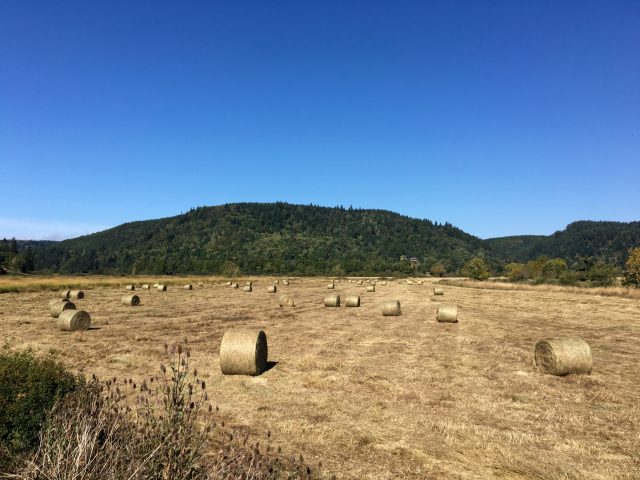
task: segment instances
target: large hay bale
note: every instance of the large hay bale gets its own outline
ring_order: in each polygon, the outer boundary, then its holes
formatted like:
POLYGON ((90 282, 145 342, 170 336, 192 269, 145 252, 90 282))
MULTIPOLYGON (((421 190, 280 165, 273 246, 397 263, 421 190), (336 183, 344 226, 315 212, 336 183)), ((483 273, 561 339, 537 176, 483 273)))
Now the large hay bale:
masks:
POLYGON ((434 295, 444 295, 444 289, 440 287, 434 287, 433 291, 434 293, 434 295))
POLYGON ((246 292, 252 292, 252 286, 250 285, 246 285, 243 287, 243 291, 246 292))
POLYGON ((126 285, 125 289, 127 290, 134 291, 135 291, 135 285, 126 285))
POLYGON ((57 327, 61 330, 67 331, 86 330, 90 328, 91 320, 90 316, 85 310, 64 310, 57 319, 57 327))
POLYGON ((150 285, 148 284, 143 284, 142 287, 143 290, 148 290, 150 289, 150 285))
POLYGON ((295 307, 295 303, 293 299, 287 296, 281 296, 279 299, 279 306, 282 307, 295 307))
POLYGON ((121 302, 123 305, 130 306, 137 306, 140 304, 140 300, 139 296, 134 294, 135 295, 125 295, 121 297, 121 302))
POLYGON ((59 292, 59 297, 62 298, 69 298, 71 291, 70 289, 64 289, 59 292))
POLYGON ((222 339, 220 349, 220 365, 222 373, 226 375, 258 375, 265 371, 267 366, 268 350, 266 334, 261 330, 253 330, 235 329, 225 332, 222 339))
POLYGON ((231 287, 235 289, 238 289, 239 288, 239 284, 236 282, 235 282, 231 284, 231 287))
POLYGON ((355 295, 345 296, 345 306, 348 307, 359 307, 360 305, 360 296, 355 295))
POLYGON ((329 295, 324 298, 324 306, 327 307, 339 307, 340 305, 340 296, 338 295, 329 295))
POLYGON ((401 315, 401 306, 399 300, 392 301, 386 302, 382 305, 382 316, 397 316, 401 315))
POLYGON ((184 285, 183 289, 186 290, 191 290, 193 289, 193 285, 191 284, 188 284, 184 285))
POLYGON ((582 339, 578 338, 549 338, 537 342, 535 346, 535 365, 545 373, 561 376, 574 373, 590 373, 592 369, 592 356, 590 347, 588 343, 582 339))
POLYGON ((458 323, 457 312, 457 306, 453 305, 441 305, 437 308, 436 317, 437 321, 441 322, 458 323))
POLYGON ((160 284, 156 287, 158 291, 167 291, 167 286, 163 284, 160 284))
POLYGON ((277 292, 277 288, 276 285, 272 285, 267 288, 267 292, 270 293, 275 293, 277 292))
POLYGON ((367 285, 366 291, 369 292, 375 292, 375 285, 369 285, 368 287, 367 285))
POLYGON ((53 318, 58 318, 61 313, 65 310, 75 310, 76 306, 75 304, 66 299, 56 299, 49 301, 49 309, 50 313, 53 318))
POLYGON ((83 299, 84 297, 84 292, 81 290, 71 290, 69 294, 69 298, 74 299, 83 299))

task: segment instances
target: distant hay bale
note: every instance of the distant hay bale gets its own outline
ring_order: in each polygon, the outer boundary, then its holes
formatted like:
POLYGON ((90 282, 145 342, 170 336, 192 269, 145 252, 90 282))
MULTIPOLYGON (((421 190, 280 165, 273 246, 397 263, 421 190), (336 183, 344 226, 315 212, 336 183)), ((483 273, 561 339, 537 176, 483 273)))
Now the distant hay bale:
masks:
POLYGON ((139 296, 134 294, 135 295, 125 295, 121 297, 121 302, 123 305, 130 306, 137 306, 140 304, 140 300, 139 296))
POLYGON ((359 307, 360 305, 360 297, 356 295, 345 296, 345 306, 348 307, 359 307))
POLYGON ((167 290, 167 286, 163 284, 160 284, 156 287, 158 291, 165 291, 167 290))
POLYGON ((56 299, 49 301, 49 309, 50 313, 53 318, 58 318, 64 310, 76 310, 76 305, 66 299, 56 299))
POLYGON ((401 315, 401 307, 400 303, 397 299, 396 301, 392 301, 386 302, 382 305, 382 316, 397 316, 401 315))
POLYGON ((327 288, 330 289, 334 289, 335 287, 336 286, 332 283, 331 283, 327 285, 327 288))
POLYGON ((362 280, 358 280, 360 281, 357 281, 357 285, 363 285, 363 281, 362 280))
POLYGON ((387 282, 386 281, 382 281, 381 280, 380 285, 386 286, 387 282))
POLYGON ((295 303, 293 299, 287 296, 281 296, 279 299, 279 306, 282 307, 295 307, 295 303))
POLYGON ((246 285, 243 287, 243 291, 246 292, 252 292, 252 286, 250 285, 246 285))
POLYGON ((235 282, 231 284, 231 287, 235 289, 238 289, 239 288, 239 284, 236 282, 235 282))
POLYGON ((69 294, 69 298, 74 299, 83 299, 84 297, 84 292, 81 290, 71 290, 69 294))
POLYGON ((369 292, 375 292, 375 285, 369 285, 368 287, 367 285, 366 291, 369 292))
POLYGON ((134 291, 135 291, 135 285, 126 285, 125 289, 127 290, 134 291))
POLYGON ((433 291, 434 293, 434 295, 444 295, 444 289, 440 287, 434 287, 433 291))
POLYGON ((338 295, 329 295, 324 298, 324 306, 327 307, 339 307, 340 305, 340 296, 338 295))
POLYGON ((535 346, 535 365, 545 373, 561 376, 569 374, 580 373, 590 373, 592 369, 592 356, 590 347, 588 343, 582 339, 578 338, 549 338, 537 342, 535 346))
POLYGON ((83 310, 63 310, 57 320, 57 328, 64 331, 70 331, 85 330, 89 329, 91 322, 90 314, 83 310))
POLYGON ((223 336, 220 348, 220 364, 221 370, 224 375, 259 375, 267 369, 268 350, 266 334, 261 330, 250 330, 238 329, 236 330, 228 330, 223 336))
POLYGON ((161 284, 157 283, 154 283, 153 286, 155 288, 156 288, 161 284))
POLYGON ((245 286, 252 286, 252 282, 250 281, 246 281, 245 284, 245 286))
POLYGON ((188 284, 184 285, 183 289, 186 290, 191 290, 193 289, 193 285, 191 284, 188 284))
POLYGON ((279 280, 274 280, 273 284, 274 283, 275 284, 279 284, 279 280))
POLYGON ((409 280, 406 281, 407 285, 413 285, 413 281, 409 280))
POLYGON ((275 293, 277 292, 277 288, 276 285, 272 285, 267 288, 267 292, 270 293, 275 293))
POLYGON ((148 290, 150 289, 150 285, 148 284, 143 284, 142 287, 143 290, 148 290))
POLYGON ((71 291, 70 289, 64 289, 59 292, 59 297, 62 298, 66 298, 68 299, 70 295, 71 291))
POLYGON ((418 286, 419 285, 423 285, 424 281, 422 280, 418 280, 420 281, 417 281, 418 286))
POLYGON ((228 282, 227 280, 226 285, 231 286, 233 282, 229 281, 228 282))
POLYGON ((457 312, 457 306, 453 305, 441 305, 437 308, 436 317, 437 321, 441 322, 458 323, 457 312))
POLYGON ((290 285, 289 284, 289 281, 285 280, 281 283, 286 286, 290 285))

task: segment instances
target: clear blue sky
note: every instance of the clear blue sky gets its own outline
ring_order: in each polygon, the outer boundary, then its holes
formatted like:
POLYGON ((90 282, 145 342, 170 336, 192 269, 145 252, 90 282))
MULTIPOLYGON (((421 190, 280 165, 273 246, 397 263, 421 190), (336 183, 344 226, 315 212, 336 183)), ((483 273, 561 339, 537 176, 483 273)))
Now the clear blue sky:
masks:
POLYGON ((449 222, 480 237, 520 234, 549 234, 577 219, 640 220, 640 1, 436 1, 432 2, 374 1, 190 1, 50 1, 2 0, 0 10, 0 237, 58 238, 72 236, 129 221, 175 215, 195 206, 245 201, 278 201, 388 209, 415 217, 449 222))

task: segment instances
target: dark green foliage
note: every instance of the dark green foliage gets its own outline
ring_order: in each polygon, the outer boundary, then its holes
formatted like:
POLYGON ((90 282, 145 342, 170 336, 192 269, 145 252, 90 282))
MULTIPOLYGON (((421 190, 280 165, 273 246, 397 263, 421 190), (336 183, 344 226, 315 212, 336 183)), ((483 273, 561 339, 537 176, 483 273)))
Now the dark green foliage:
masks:
POLYGON ((58 400, 78 386, 78 378, 67 371, 62 364, 49 357, 37 357, 29 350, 18 352, 11 351, 7 346, 0 350, 0 472, 8 470, 21 456, 28 453, 37 446, 39 431, 47 414, 58 400))
POLYGON ((487 266, 485 262, 482 258, 477 257, 470 260, 461 268, 460 272, 463 276, 478 280, 485 280, 489 278, 490 274, 487 266))

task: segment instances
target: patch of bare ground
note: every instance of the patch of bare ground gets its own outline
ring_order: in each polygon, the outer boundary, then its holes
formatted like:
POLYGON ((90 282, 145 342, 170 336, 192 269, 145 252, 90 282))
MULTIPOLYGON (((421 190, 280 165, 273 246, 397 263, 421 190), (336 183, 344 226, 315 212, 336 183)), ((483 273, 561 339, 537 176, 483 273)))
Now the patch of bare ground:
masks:
POLYGON ((137 290, 142 302, 138 308, 120 305, 124 289, 108 286, 93 288, 76 304, 91 313, 94 329, 80 333, 58 332, 46 308, 52 292, 42 291, 0 294, 0 335, 18 348, 30 346, 44 352, 52 352, 78 370, 101 377, 142 378, 156 373, 162 358, 163 344, 187 337, 200 374, 207 382, 209 394, 229 422, 259 438, 271 430, 274 446, 281 446, 285 454, 302 455, 312 465, 322 461, 328 475, 351 479, 488 479, 638 479, 640 468, 640 390, 638 386, 638 359, 640 355, 640 305, 637 299, 552 289, 476 289, 444 285, 445 296, 432 296, 433 280, 421 285, 392 282, 377 286, 375 294, 342 279, 331 293, 362 295, 361 308, 324 308, 327 278, 296 279, 273 295, 266 292, 270 279, 256 278, 252 294, 234 290, 217 281, 187 291, 171 286, 167 292, 137 290), (218 348, 225 329, 237 327, 263 328, 268 335, 270 359, 279 363, 260 377, 222 376, 219 367, 218 348), (593 374, 558 377, 540 374, 533 368, 533 346, 540 337, 576 335, 590 343, 594 359, 593 374), (434 318, 438 304, 458 304, 459 324, 438 324, 434 318), (398 299, 402 305, 402 317, 381 317, 382 301, 398 299), (279 308, 277 298, 283 292, 295 299, 296 308, 279 308))

